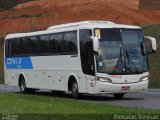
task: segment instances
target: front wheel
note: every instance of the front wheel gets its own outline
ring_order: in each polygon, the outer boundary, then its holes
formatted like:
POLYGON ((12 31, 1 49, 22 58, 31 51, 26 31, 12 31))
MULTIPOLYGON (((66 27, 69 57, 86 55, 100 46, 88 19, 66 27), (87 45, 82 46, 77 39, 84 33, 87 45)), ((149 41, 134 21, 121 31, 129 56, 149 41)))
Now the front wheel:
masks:
POLYGON ((113 94, 116 99, 122 99, 124 97, 124 93, 115 93, 117 94, 113 94))
POLYGON ((72 85, 72 97, 76 99, 80 97, 81 94, 78 92, 78 86, 77 82, 73 82, 72 85))

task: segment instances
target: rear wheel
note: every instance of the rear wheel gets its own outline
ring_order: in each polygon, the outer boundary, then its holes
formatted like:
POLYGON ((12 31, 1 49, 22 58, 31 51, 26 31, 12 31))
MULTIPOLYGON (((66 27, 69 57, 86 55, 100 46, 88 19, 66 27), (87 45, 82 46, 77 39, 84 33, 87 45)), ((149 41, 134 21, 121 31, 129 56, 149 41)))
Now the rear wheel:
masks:
POLYGON ((27 90, 26 85, 24 77, 21 77, 20 79, 20 83, 19 84, 21 93, 25 94, 26 92, 27 94, 28 88, 27 90))
POLYGON ((34 93, 35 91, 35 89, 30 89, 26 87, 26 83, 24 77, 22 77, 21 76, 19 85, 21 93, 25 94, 28 93, 34 93))
POLYGON ((115 96, 114 97, 117 99, 122 99, 124 97, 124 93, 117 93, 113 95, 115 96))

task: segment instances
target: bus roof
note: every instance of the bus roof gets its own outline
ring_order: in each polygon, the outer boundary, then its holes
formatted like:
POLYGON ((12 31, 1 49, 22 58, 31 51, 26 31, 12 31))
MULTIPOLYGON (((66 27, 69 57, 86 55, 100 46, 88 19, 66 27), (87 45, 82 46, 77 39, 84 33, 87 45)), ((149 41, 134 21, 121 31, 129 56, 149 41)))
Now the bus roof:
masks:
POLYGON ((73 27, 82 25, 86 25, 91 24, 89 25, 94 24, 115 24, 115 23, 108 21, 84 21, 80 22, 68 23, 67 24, 55 25, 48 28, 48 30, 55 29, 57 29, 69 27, 73 27))
POLYGON ((101 28, 124 28, 137 29, 141 29, 139 28, 141 27, 128 25, 116 24, 110 21, 83 21, 81 22, 67 23, 68 24, 55 25, 48 28, 47 30, 59 29, 71 27, 82 26, 83 27, 84 26, 88 26, 90 28, 96 28, 94 27, 101 28))
POLYGON ((26 33, 22 33, 8 34, 6 37, 6 39, 16 38, 18 37, 31 36, 35 35, 44 34, 55 32, 57 30, 68 28, 74 27, 78 27, 82 29, 85 28, 83 29, 89 28, 87 29, 100 28, 124 28, 128 29, 126 28, 131 29, 140 29, 140 27, 136 26, 128 25, 116 24, 112 22, 108 21, 82 21, 82 22, 66 23, 67 24, 55 25, 50 27, 46 30, 33 32, 26 33))

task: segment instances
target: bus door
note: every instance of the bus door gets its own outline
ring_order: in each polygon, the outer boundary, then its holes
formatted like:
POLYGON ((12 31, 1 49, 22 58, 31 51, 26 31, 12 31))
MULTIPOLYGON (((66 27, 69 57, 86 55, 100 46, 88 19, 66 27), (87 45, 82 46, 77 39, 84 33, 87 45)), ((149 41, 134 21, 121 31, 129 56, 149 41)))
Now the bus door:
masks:
POLYGON ((91 38, 92 34, 92 30, 90 29, 81 29, 79 35, 80 33, 80 48, 81 60, 82 70, 85 76, 86 82, 86 86, 88 94, 89 93, 94 93, 95 87, 95 72, 94 57, 93 46, 93 42, 91 38))
POLYGON ((94 55, 92 41, 90 41, 85 49, 86 57, 85 56, 86 62, 86 71, 87 75, 86 73, 87 87, 87 92, 90 93, 94 93, 95 87, 95 70, 94 59, 94 55))
POLYGON ((87 93, 89 93, 94 94, 95 90, 95 76, 86 75, 87 85, 87 93))

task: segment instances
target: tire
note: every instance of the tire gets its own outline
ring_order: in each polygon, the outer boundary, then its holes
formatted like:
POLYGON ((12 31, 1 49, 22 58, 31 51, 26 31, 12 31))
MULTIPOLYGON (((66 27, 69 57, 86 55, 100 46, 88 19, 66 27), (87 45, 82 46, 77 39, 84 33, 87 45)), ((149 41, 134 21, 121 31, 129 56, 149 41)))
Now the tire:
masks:
POLYGON ((20 90, 22 94, 30 93, 34 93, 35 91, 35 89, 31 89, 26 87, 26 83, 24 77, 21 77, 20 80, 20 85, 19 83, 20 90))
POLYGON ((19 84, 20 90, 22 94, 26 94, 28 92, 28 88, 27 90, 26 85, 24 77, 21 77, 20 79, 20 83, 19 84))
POLYGON ((78 86, 77 82, 74 81, 72 84, 71 91, 72 89, 72 97, 76 99, 80 97, 80 95, 78 91, 78 86))
POLYGON ((113 94, 116 100, 117 99, 122 99, 124 97, 124 93, 115 93, 117 94, 113 94))

